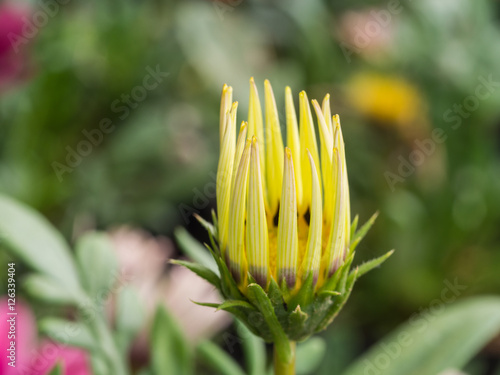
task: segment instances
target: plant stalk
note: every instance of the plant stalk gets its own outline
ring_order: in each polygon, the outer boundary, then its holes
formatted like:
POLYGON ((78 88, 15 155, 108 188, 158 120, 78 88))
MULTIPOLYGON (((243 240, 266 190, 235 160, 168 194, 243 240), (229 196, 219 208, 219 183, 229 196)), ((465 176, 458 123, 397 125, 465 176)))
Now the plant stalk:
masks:
POLYGON ((274 355, 273 353, 274 361, 274 375, 295 375, 295 370, 296 348, 296 341, 291 341, 289 342, 292 354, 290 362, 284 362, 276 349, 276 346, 274 346, 274 355))

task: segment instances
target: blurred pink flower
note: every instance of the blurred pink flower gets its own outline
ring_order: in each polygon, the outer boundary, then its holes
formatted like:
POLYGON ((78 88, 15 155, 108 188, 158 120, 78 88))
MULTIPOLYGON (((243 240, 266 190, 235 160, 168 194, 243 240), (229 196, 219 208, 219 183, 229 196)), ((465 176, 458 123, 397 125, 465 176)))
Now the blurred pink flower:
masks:
POLYGON ((30 9, 25 6, 21 6, 11 1, 0 4, 0 92, 10 85, 21 79, 26 70, 27 62, 26 48, 23 48, 27 41, 23 36, 23 29, 26 21, 30 14, 30 9))
POLYGON ((8 300, 6 296, 0 297, 0 311, 1 315, 0 324, 0 350, 2 354, 0 357, 0 375, 46 375, 58 363, 62 363, 63 375, 92 375, 89 365, 87 355, 83 350, 66 346, 63 344, 48 340, 44 340, 41 345, 37 345, 36 326, 34 315, 30 309, 22 302, 18 299, 16 299, 15 311, 18 315, 9 315, 8 300), (14 342, 15 352, 15 356, 11 358, 3 353, 10 353, 12 346, 14 342), (11 327, 15 327, 15 337, 9 337, 9 332, 13 333, 11 327), (8 321, 11 317, 15 317, 15 325, 8 321), (15 368, 8 364, 15 358, 15 368))
MULTIPOLYGON (((230 315, 222 311, 215 313, 209 308, 196 305, 191 301, 221 301, 214 287, 188 270, 181 267, 172 267, 165 273, 168 260, 173 254, 174 246, 171 240, 165 237, 154 237, 143 231, 125 227, 121 227, 111 232, 111 237, 114 244, 119 261, 119 267, 123 279, 128 281, 137 290, 150 321, 158 303, 163 303, 177 320, 187 338, 192 342, 196 342, 202 338, 211 336, 229 325, 231 321, 230 315)), ((144 344, 146 343, 145 332, 137 338, 144 344)))

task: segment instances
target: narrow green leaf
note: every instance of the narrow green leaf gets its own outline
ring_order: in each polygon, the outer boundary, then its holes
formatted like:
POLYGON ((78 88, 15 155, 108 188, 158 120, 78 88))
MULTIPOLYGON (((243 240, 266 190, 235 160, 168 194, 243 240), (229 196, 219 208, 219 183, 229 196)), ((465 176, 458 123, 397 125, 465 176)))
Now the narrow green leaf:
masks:
POLYGON ((263 315, 264 319, 268 326, 273 336, 275 346, 280 357, 283 362, 290 363, 292 354, 289 341, 276 316, 271 302, 267 295, 260 285, 254 283, 249 285, 248 286, 248 297, 253 304, 258 307, 258 308, 263 315))
POLYGON ((197 352, 201 359, 209 365, 217 374, 224 375, 246 375, 237 363, 237 362, 224 351, 216 345, 208 340, 204 340, 198 344, 197 348, 197 352))
POLYGON ((394 253, 394 250, 392 250, 377 258, 373 259, 358 266, 358 271, 357 278, 359 278, 376 267, 380 266, 386 260, 394 253))
POLYGON ((435 375, 449 368, 462 368, 494 337, 500 332, 500 296, 470 298, 448 306, 446 300, 450 302, 460 294, 460 288, 449 282, 443 292, 444 299, 438 303, 433 302, 425 312, 419 315, 415 314, 411 319, 385 338, 352 365, 343 375, 363 375, 369 373, 382 373, 386 375, 435 375))
POLYGON ((177 260, 171 260, 170 263, 179 265, 183 266, 187 268, 216 287, 217 289, 221 288, 219 276, 206 267, 200 264, 187 261, 177 260))
POLYGON ((212 256, 206 250, 203 245, 196 240, 182 227, 177 227, 174 232, 174 235, 180 247, 184 253, 196 262, 211 270, 213 272, 218 275, 219 273, 217 266, 212 256))
POLYGON ((71 255, 71 251, 61 234, 49 223, 47 219, 31 208, 4 195, 0 195, 0 236, 2 240, 2 245, 15 256, 34 269, 57 280, 65 285, 67 289, 79 293, 81 288, 78 278, 78 272, 71 255))
POLYGON ((83 348, 89 350, 93 350, 98 344, 92 333, 86 325, 81 322, 69 321, 64 319, 49 317, 50 318, 45 318, 40 321, 39 326, 41 332, 54 340, 68 345, 83 348))
POLYGON ((106 233, 90 232, 79 238, 76 244, 76 254, 83 284, 92 299, 102 298, 110 293, 118 276, 118 262, 111 241, 106 233))
POLYGON ((164 307, 160 305, 157 309, 151 331, 151 343, 152 357, 151 362, 153 371, 156 375, 171 374, 188 375, 192 374, 192 354, 184 336, 180 329, 178 324, 173 319, 164 307))
POLYGON ((326 344, 324 339, 320 337, 313 337, 303 343, 297 345, 296 354, 296 374, 301 375, 314 374, 317 369, 321 363, 325 355, 326 351, 326 344))
POLYGON ((236 324, 239 336, 242 340, 242 344, 245 362, 248 375, 260 375, 265 373, 266 361, 266 351, 264 341, 252 333, 244 324, 237 320, 236 319, 236 324))
POLYGON ((379 214, 377 211, 376 213, 372 215, 370 219, 355 233, 350 243, 350 252, 354 251, 355 249, 359 243, 365 236, 374 223, 379 214))

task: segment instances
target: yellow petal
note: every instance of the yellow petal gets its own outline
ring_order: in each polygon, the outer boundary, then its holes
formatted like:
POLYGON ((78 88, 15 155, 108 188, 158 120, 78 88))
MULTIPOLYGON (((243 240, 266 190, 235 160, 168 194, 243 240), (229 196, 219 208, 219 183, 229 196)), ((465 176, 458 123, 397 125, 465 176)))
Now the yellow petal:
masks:
POLYGON ((343 181, 346 191, 346 203, 345 207, 346 215, 346 241, 349 241, 350 237, 351 218, 350 205, 350 196, 347 170, 345 152, 345 146, 344 142, 341 128, 339 115, 337 114, 332 118, 335 129, 334 146, 338 148, 340 153, 340 157, 342 162, 342 167, 344 172, 343 181))
POLYGON ((225 132, 226 120, 226 113, 230 110, 232 102, 232 87, 225 84, 223 86, 221 98, 220 115, 220 127, 219 131, 220 139, 221 146, 223 141, 223 136, 225 132))
POLYGON ((329 237, 325 253, 326 257, 324 267, 325 277, 329 277, 342 265, 345 255, 346 248, 345 213, 346 191, 345 186, 342 182, 344 172, 341 159, 339 150, 335 147, 333 158, 333 172, 332 170, 333 186, 335 191, 334 204, 334 216, 331 225, 329 237))
POLYGON ((297 209, 297 205, 295 187, 294 166, 290 149, 286 147, 285 151, 283 180, 281 202, 279 212, 279 218, 277 242, 277 257, 276 261, 278 282, 280 283, 284 278, 290 289, 295 285, 297 273, 298 253, 297 209))
MULTIPOLYGON (((243 152, 247 138, 246 137, 248 125, 246 121, 242 121, 240 128, 236 145, 236 148, 234 156, 233 171, 232 176, 236 176, 237 169, 239 165, 243 152)), ((233 185, 234 183, 234 177, 233 178, 233 185)))
MULTIPOLYGON (((267 186, 270 215, 272 217, 276 214, 281 193, 283 169, 283 141, 279 121, 278 112, 274 96, 270 82, 266 79, 265 84, 265 95, 266 129, 266 167, 267 177, 266 186, 267 186)), ((261 145, 264 140, 260 139, 261 145)))
POLYGON ((287 145, 290 149, 292 154, 292 159, 296 161, 294 164, 294 168, 296 184, 296 195, 299 208, 302 204, 302 183, 300 163, 300 147, 299 128, 297 122, 297 118, 291 89, 287 86, 285 90, 286 118, 286 123, 287 145))
POLYGON ((312 188, 311 207, 309 231, 305 256, 302 265, 301 276, 304 281, 312 271, 313 274, 313 283, 317 282, 320 270, 320 264, 322 248, 322 225, 323 221, 322 214, 322 200, 320 183, 314 161, 310 153, 308 151, 308 155, 311 166, 312 176, 312 188))
POLYGON ((247 140, 243 154, 237 172, 231 198, 229 221, 228 248, 226 260, 233 275, 237 283, 241 286, 246 283, 247 264, 245 246, 245 228, 247 188, 251 146, 251 140, 247 140))
POLYGON ((218 216, 219 243, 222 254, 225 254, 227 243, 229 219, 229 209, 231 193, 235 147, 236 129, 235 124, 237 105, 233 105, 233 107, 225 117, 226 121, 218 164, 216 183, 217 208, 218 216))
POLYGON ((259 151, 259 147, 255 135, 252 140, 249 177, 247 209, 246 236, 246 249, 249 272, 262 287, 266 288, 269 274, 269 241, 262 183, 263 178, 260 170, 259 151))
MULTIPOLYGON (((303 200, 301 205, 299 208, 299 213, 304 214, 310 206, 311 192, 312 186, 310 178, 311 174, 311 168, 306 150, 310 151, 317 169, 320 164, 315 131, 311 112, 306 93, 303 90, 300 94, 300 111, 299 115, 300 119, 299 123, 300 125, 300 159, 303 190, 303 200)), ((319 169, 316 173, 320 174, 319 169)))
MULTIPOLYGON (((248 133, 247 137, 250 138, 255 135, 263 147, 261 147, 259 152, 261 167, 261 171, 265 177, 265 154, 264 145, 266 141, 264 138, 264 134, 262 112, 260 101, 257 88, 253 77, 250 80, 250 95, 249 102, 248 125, 248 133)), ((265 186, 263 191, 267 192, 267 188, 265 186)), ((264 187, 266 182, 263 181, 264 187)))
POLYGON ((312 100, 312 103, 315 110, 318 121, 320 137, 321 157, 321 170, 325 196, 325 203, 324 218, 328 226, 332 216, 332 201, 333 195, 331 174, 333 147, 333 137, 329 130, 321 108, 316 100, 312 100))
POLYGON ((323 100, 322 105, 322 112, 331 135, 333 138, 333 128, 331 118, 332 118, 330 104, 330 94, 326 94, 323 100))

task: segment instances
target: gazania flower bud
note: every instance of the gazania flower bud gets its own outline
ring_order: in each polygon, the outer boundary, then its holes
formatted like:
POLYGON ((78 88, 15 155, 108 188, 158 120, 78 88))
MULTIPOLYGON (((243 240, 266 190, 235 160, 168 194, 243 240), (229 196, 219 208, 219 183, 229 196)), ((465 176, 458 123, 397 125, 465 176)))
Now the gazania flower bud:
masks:
POLYGON ((351 225, 348 180, 344 142, 338 114, 331 116, 329 95, 325 96, 321 106, 315 99, 312 104, 319 131, 319 147, 317 140, 311 107, 304 91, 299 94, 299 115, 297 120, 291 89, 285 88, 286 130, 286 141, 284 145, 277 107, 271 85, 267 79, 264 84, 265 113, 263 117, 257 89, 253 77, 250 81, 250 98, 248 120, 237 129, 237 102, 232 103, 232 89, 224 84, 221 101, 220 138, 221 147, 217 176, 217 215, 213 225, 201 219, 202 224, 208 229, 212 244, 211 252, 218 266, 219 275, 202 266, 186 262, 179 262, 209 281, 220 290, 226 301, 219 305, 205 304, 229 311, 242 320, 252 331, 266 340, 276 342, 286 357, 286 346, 278 343, 301 340, 326 327, 345 303, 356 279, 384 261, 392 252, 351 270, 355 247, 373 223, 375 216, 357 231, 357 216, 351 225))

